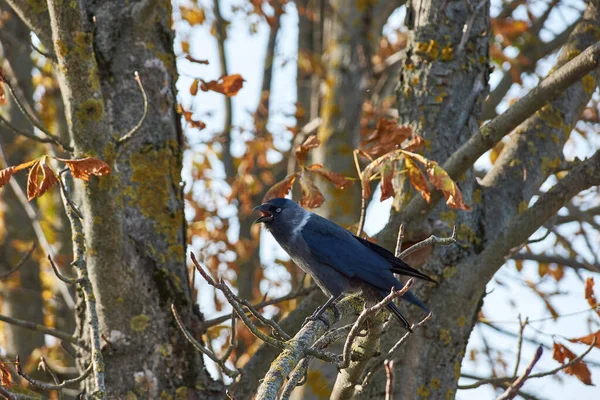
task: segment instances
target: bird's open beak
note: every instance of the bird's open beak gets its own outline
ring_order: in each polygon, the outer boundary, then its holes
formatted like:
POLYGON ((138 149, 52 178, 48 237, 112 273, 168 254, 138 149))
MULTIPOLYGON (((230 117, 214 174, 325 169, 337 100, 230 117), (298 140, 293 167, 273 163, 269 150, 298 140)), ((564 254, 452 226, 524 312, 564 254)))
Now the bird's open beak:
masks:
POLYGON ((259 218, 254 221, 254 223, 269 222, 273 220, 273 214, 269 211, 268 210, 268 206, 267 204, 263 204, 261 205, 256 207, 252 210, 258 212, 262 215, 259 218))

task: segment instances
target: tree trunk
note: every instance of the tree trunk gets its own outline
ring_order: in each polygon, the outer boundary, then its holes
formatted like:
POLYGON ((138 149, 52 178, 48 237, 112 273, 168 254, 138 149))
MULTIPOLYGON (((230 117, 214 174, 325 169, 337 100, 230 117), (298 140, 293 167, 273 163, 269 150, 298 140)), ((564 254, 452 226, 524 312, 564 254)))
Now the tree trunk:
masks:
MULTIPOLYGON (((169 307, 173 302, 192 331, 199 318, 194 313, 185 260, 185 225, 180 174, 183 137, 176 105, 175 82, 177 78, 171 26, 171 8, 166 3, 138 2, 127 4, 115 1, 73 3, 76 7, 65 7, 62 1, 49 1, 49 15, 67 121, 76 157, 97 156, 111 165, 111 173, 98 179, 94 178, 80 187, 80 206, 82 211, 87 252, 86 260, 98 310, 100 331, 103 338, 104 371, 108 398, 180 396, 197 391, 197 398, 212 398, 222 388, 213 382, 204 369, 201 358, 175 326, 169 307), (140 129, 126 142, 119 144, 118 140, 137 124, 144 111, 142 96, 134 78, 134 71, 138 71, 148 97, 148 113, 140 129)), ((89 341, 89 321, 79 318, 77 334, 89 341)), ((91 378, 85 382, 87 393, 95 391, 91 378)))

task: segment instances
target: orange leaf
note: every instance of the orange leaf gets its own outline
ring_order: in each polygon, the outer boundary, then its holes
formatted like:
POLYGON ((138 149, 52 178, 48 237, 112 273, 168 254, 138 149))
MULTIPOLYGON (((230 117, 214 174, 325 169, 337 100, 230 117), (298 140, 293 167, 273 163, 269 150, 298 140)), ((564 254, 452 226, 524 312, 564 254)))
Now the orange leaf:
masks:
POLYGON ((62 159, 58 158, 56 159, 66 164, 69 168, 74 177, 86 181, 93 175, 98 176, 102 176, 110 173, 110 166, 103 161, 97 158, 91 157, 77 160, 62 159))
POLYGON ((206 60, 197 59, 193 57, 188 54, 185 58, 189 61, 195 63, 207 65, 210 63, 208 62, 210 61, 206 60))
POLYGON ((178 109, 184 117, 187 122, 188 122, 189 126, 193 128, 197 128, 201 130, 205 128, 206 124, 202 121, 193 119, 192 116, 193 113, 190 111, 186 111, 182 109, 178 109))
POLYGON ((7 388, 11 388, 12 384, 12 380, 10 371, 9 369, 1 358, 0 359, 0 384, 5 387, 7 388))
POLYGON ((290 190, 297 176, 296 173, 288 176, 284 179, 274 185, 268 190, 263 198, 263 203, 268 201, 274 198, 282 198, 286 196, 290 190))
POLYGON ((456 183, 452 180, 444 169, 439 166, 437 162, 429 160, 422 156, 414 153, 404 151, 405 156, 410 157, 422 163, 426 168, 426 172, 430 182, 438 189, 442 191, 446 199, 446 202, 449 207, 457 209, 470 210, 470 207, 463 202, 462 194, 456 183))
POLYGON ((305 164, 307 155, 310 149, 318 147, 320 144, 320 142, 316 135, 311 135, 295 150, 297 163, 302 168, 305 164))
MULTIPOLYGON (((590 306, 590 307, 595 308, 598 304, 597 300, 594 293, 594 279, 590 277, 589 276, 586 280, 585 285, 584 294, 587 301, 590 306)), ((595 311, 600 315, 600 309, 599 309, 595 311)))
POLYGON ((329 171, 322 169, 322 164, 315 164, 305 168, 309 171, 320 175, 331 182, 338 189, 344 189, 354 182, 353 180, 348 178, 341 174, 334 172, 329 171))
POLYGON ((591 344, 594 343, 594 347, 600 348, 600 330, 598 331, 590 334, 583 337, 578 338, 568 339, 570 342, 577 343, 581 343, 589 345, 593 345, 591 344))
POLYGON ((13 174, 16 172, 15 168, 11 166, 0 170, 0 187, 1 187, 8 183, 13 174))
MULTIPOLYGON (((582 382, 587 385, 593 385, 591 378, 591 373, 586 364, 581 360, 563 370, 568 374, 575 376, 582 382)), ((554 343, 553 350, 553 359, 565 365, 565 360, 571 361, 577 357, 575 354, 563 345, 558 343, 554 343)))
POLYGON ((199 81, 196 79, 195 79, 189 89, 191 95, 195 96, 196 95, 198 91, 199 81))
POLYGON ((229 75, 223 76, 216 81, 210 81, 208 82, 201 80, 201 84, 200 88, 204 91, 208 91, 211 90, 216 92, 221 93, 229 97, 236 95, 243 86, 244 80, 240 74, 229 75))
POLYGON ((59 182, 54 172, 50 166, 45 162, 41 163, 42 171, 42 181, 38 193, 38 197, 40 197, 50 189, 55 186, 59 182))
POLYGON ((27 185, 27 200, 30 201, 37 196, 39 189, 39 181, 38 177, 40 164, 40 160, 38 158, 33 164, 30 169, 28 174, 27 185))
POLYGON ((425 140, 419 135, 415 133, 411 139, 406 145, 403 149, 404 150, 408 151, 413 152, 421 148, 422 148, 425 143, 425 140))
POLYGON ((405 157, 405 164, 408 172, 408 176, 411 184, 421 195, 429 204, 431 195, 425 176, 421 170, 413 161, 410 157, 405 157))
POLYGON ((394 165, 392 162, 391 165, 387 165, 382 168, 381 175, 381 196, 380 201, 383 201, 387 199, 395 196, 395 191, 392 182, 393 177, 394 173, 394 165))
POLYGON ((317 208, 321 206, 325 200, 324 196, 322 194, 316 186, 311 182, 301 175, 300 180, 302 195, 299 203, 302 207, 309 208, 317 208))
POLYGON ((408 126, 404 127, 398 125, 397 121, 380 118, 377 123, 376 129, 360 144, 361 148, 367 152, 372 158, 377 158, 398 148, 403 141, 409 138, 412 134, 412 129, 408 126))

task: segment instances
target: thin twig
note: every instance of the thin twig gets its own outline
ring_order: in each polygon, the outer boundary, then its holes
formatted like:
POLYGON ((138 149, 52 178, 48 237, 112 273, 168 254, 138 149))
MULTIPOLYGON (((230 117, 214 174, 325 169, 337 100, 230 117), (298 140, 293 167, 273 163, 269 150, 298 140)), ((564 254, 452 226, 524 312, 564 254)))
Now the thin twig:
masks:
POLYGON ((73 148, 66 144, 62 142, 60 138, 47 130, 39 121, 35 115, 31 112, 30 107, 27 107, 24 105, 16 94, 14 88, 9 79, 4 79, 0 78, 8 89, 12 97, 20 110, 27 119, 39 130, 43 133, 54 143, 62 147, 66 152, 72 153, 73 148))
POLYGON ((52 384, 44 382, 39 381, 31 377, 24 372, 21 367, 19 357, 16 357, 15 366, 18 374, 34 386, 41 389, 46 390, 59 390, 69 385, 75 384, 81 382, 89 376, 93 370, 93 364, 90 364, 83 373, 83 374, 77 377, 72 379, 66 380, 59 384, 52 384))
POLYGON ((386 375, 386 393, 385 400, 393 400, 394 396, 394 383, 395 379, 394 368, 394 360, 384 360, 384 364, 386 375))
POLYGON ((395 254, 394 252, 396 258, 400 258, 401 252, 402 243, 404 235, 404 225, 400 223, 395 250, 395 254))
POLYGON ((513 375, 517 375, 521 358, 523 340, 523 336, 524 330, 526 326, 528 323, 528 318, 526 318, 524 322, 521 319, 521 315, 518 316, 520 327, 518 337, 517 352, 516 361, 514 370, 513 375))
POLYGON ((480 9, 485 5, 487 0, 482 0, 475 8, 466 23, 463 28, 463 34, 456 53, 457 55, 462 53, 466 44, 468 40, 476 17, 480 9))
POLYGON ((205 347, 196 340, 193 336, 187 329, 183 323, 176 309, 174 304, 171 304, 171 309, 180 330, 184 335, 187 340, 193 345, 196 350, 209 357, 213 361, 218 364, 224 373, 231 378, 236 378, 240 374, 238 370, 234 370, 230 369, 225 365, 225 361, 216 356, 213 352, 205 347))
POLYGON ((97 311, 96 298, 89 278, 86 260, 86 248, 85 239, 82 222, 76 208, 69 197, 67 188, 62 179, 62 175, 59 174, 60 191, 66 213, 71 226, 73 247, 73 264, 78 276, 78 285, 82 290, 83 296, 86 306, 86 310, 89 316, 91 353, 92 363, 94 373, 95 395, 103 399, 106 393, 105 384, 105 366, 103 358, 100 336, 99 316, 97 311))
POLYGON ((524 373, 511 384, 502 395, 501 395, 495 400, 509 400, 514 399, 525 382, 528 378, 531 372, 535 365, 539 360, 543 352, 543 349, 540 345, 537 349, 533 359, 531 361, 524 373))
MULTIPOLYGON (((569 362, 551 370, 545 372, 534 374, 529 375, 528 379, 536 378, 540 378, 555 374, 577 363, 583 359, 595 346, 596 339, 595 337, 592 343, 585 352, 580 355, 569 362)), ((508 382, 513 382, 520 377, 514 376, 512 377, 488 378, 479 380, 471 384, 465 385, 458 385, 457 388, 462 390, 469 389, 474 389, 486 384, 494 384, 492 385, 500 384, 508 382)))
POLYGON ((365 183, 362 177, 362 173, 358 159, 359 150, 354 150, 353 153, 355 165, 357 171, 358 177, 361 183, 361 209, 359 222, 356 235, 357 237, 361 236, 363 231, 366 217, 366 199, 364 195, 365 191, 365 183))
POLYGON ((372 307, 365 307, 352 327, 345 342, 343 352, 343 360, 338 366, 339 369, 345 369, 350 365, 352 348, 354 341, 360 332, 365 322, 370 318, 376 314, 383 308, 396 298, 400 297, 405 294, 414 282, 414 278, 410 278, 402 289, 397 291, 393 289, 391 291, 386 297, 372 307))
POLYGON ((55 274, 57 278, 66 283, 71 284, 76 284, 78 279, 74 278, 68 278, 61 274, 59 270, 55 264, 51 256, 49 254, 47 257, 55 274))
POLYGON ((280 339, 286 341, 291 338, 276 322, 271 319, 266 318, 256 309, 252 306, 248 300, 244 299, 238 298, 241 303, 249 310, 251 314, 265 325, 267 325, 271 327, 274 334, 280 339))
POLYGON ((42 143, 53 143, 53 140, 48 138, 42 138, 32 133, 22 130, 18 128, 12 124, 6 119, 1 115, 0 116, 0 121, 4 124, 11 130, 15 133, 19 135, 23 136, 29 139, 42 143))
MULTIPOLYGON (((40 357, 40 363, 37 369, 41 368, 51 376, 53 380, 55 385, 60 385, 60 381, 54 371, 50 367, 47 363, 44 357, 40 357)), ((57 390, 58 394, 59 400, 63 400, 63 395, 62 390, 59 389, 57 390)))
POLYGON ((403 259, 414 252, 430 245, 439 244, 443 246, 448 246, 456 242, 456 226, 454 226, 453 232, 451 237, 445 238, 440 238, 433 235, 426 239, 420 242, 415 244, 402 252, 398 258, 403 259))
POLYGON ((144 88, 141 80, 137 71, 135 71, 134 76, 143 97, 143 114, 138 122, 128 133, 123 136, 117 141, 120 146, 130 139, 141 127, 143 123, 147 116, 148 110, 148 102, 147 95, 144 88))
POLYGON ((394 359, 393 356, 397 350, 408 338, 412 334, 432 317, 433 313, 430 312, 427 316, 418 323, 411 326, 412 332, 408 331, 392 346, 385 356, 378 356, 372 364, 372 366, 369 371, 364 378, 361 385, 357 386, 356 390, 360 392, 364 390, 370 382, 373 376, 383 365, 383 361, 387 359, 394 359))
POLYGON ((33 252, 36 246, 34 241, 31 247, 28 251, 17 263, 14 267, 9 270, 2 273, 0 273, 0 280, 2 280, 7 278, 14 273, 20 269, 23 264, 27 261, 33 252))
POLYGON ((78 340, 68 333, 51 328, 46 327, 42 325, 27 321, 14 318, 0 314, 0 321, 31 330, 43 333, 63 340, 77 346, 82 346, 78 341, 78 340))

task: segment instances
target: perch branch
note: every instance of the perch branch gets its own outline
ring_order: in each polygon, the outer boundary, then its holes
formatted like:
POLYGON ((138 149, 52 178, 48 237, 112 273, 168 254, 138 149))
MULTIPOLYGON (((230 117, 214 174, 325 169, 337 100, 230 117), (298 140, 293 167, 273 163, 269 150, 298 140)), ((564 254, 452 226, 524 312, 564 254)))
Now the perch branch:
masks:
POLYGON ((429 246, 436 244, 439 244, 443 246, 447 246, 452 244, 456 242, 456 226, 455 226, 452 233, 451 237, 445 238, 440 238, 433 235, 426 239, 418 243, 417 243, 400 253, 399 258, 403 259, 414 252, 423 248, 429 246))

